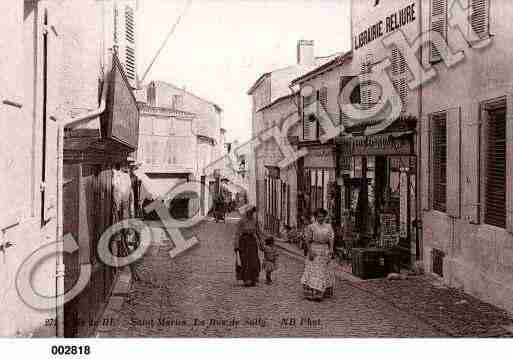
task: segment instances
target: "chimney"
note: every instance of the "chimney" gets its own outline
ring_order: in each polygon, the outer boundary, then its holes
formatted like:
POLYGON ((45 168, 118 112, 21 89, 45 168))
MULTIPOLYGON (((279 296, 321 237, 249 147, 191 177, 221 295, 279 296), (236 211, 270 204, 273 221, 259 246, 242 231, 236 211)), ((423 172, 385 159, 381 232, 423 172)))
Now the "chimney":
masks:
POLYGON ((314 41, 312 40, 299 40, 297 44, 297 62, 299 65, 303 65, 310 66, 315 64, 314 51, 314 41))

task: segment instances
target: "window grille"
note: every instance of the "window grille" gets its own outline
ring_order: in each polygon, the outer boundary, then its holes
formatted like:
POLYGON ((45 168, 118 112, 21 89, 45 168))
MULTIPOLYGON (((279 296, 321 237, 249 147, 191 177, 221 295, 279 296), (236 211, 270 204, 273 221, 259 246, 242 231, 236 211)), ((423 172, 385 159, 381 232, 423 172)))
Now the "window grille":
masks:
POLYGON ((447 136, 446 119, 447 117, 446 112, 432 116, 432 166, 431 166, 433 173, 433 209, 443 212, 446 212, 447 208, 446 194, 447 184, 447 136))
POLYGON ((485 223, 499 227, 506 228, 506 131, 506 107, 491 109, 487 111, 488 117, 486 134, 487 138, 487 146, 485 159, 486 163, 485 177, 485 210, 484 219, 485 223))

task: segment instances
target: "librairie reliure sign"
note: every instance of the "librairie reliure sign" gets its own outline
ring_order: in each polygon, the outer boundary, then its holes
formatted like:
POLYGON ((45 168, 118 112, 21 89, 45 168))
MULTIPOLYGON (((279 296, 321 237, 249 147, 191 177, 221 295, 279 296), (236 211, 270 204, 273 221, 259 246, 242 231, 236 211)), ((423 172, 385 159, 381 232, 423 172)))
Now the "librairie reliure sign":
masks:
POLYGON ((381 37, 385 34, 390 33, 399 29, 406 25, 415 21, 416 20, 415 3, 411 4, 385 17, 385 19, 381 20, 365 29, 354 37, 354 50, 357 50, 367 45, 373 41, 381 37))

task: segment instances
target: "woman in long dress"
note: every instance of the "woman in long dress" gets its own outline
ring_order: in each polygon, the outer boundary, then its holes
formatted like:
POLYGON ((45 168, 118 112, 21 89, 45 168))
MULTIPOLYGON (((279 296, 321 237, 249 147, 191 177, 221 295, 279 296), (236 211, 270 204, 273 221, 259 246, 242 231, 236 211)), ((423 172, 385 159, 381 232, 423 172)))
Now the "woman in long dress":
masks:
POLYGON ((307 299, 319 301, 326 297, 333 297, 333 290, 335 279, 333 271, 330 268, 329 264, 333 257, 334 237, 334 232, 332 226, 326 220, 328 213, 323 209, 316 210, 315 218, 312 224, 308 226, 307 238, 308 248, 307 258, 305 260, 305 269, 301 281, 304 290, 304 294, 307 299))
POLYGON ((257 231, 257 222, 255 217, 256 209, 253 207, 248 210, 244 218, 240 220, 236 234, 234 244, 234 248, 240 259, 241 270, 240 277, 243 281, 245 286, 254 286, 258 281, 261 268, 258 252, 259 248, 262 248, 257 231))

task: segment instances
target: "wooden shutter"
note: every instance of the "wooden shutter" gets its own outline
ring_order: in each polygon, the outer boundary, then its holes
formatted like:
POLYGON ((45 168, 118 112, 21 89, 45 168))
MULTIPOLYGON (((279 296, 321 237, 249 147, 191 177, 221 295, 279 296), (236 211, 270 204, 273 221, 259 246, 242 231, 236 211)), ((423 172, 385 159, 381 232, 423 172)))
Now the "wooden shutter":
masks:
POLYGON ((137 66, 136 64, 135 41, 135 35, 136 31, 135 16, 133 8, 127 5, 125 8, 125 30, 126 49, 125 58, 125 70, 127 78, 132 81, 132 85, 136 78, 136 70, 137 66))
POLYGON ((473 31, 480 39, 484 39, 489 37, 489 19, 490 15, 489 11, 490 5, 490 0, 471 0, 471 11, 470 24, 473 31))
POLYGON ((360 92, 360 85, 354 87, 352 91, 349 95, 343 94, 349 98, 342 98, 341 95, 343 93, 344 89, 356 76, 341 76, 339 82, 339 94, 338 98, 339 104, 339 119, 342 124, 347 125, 344 121, 348 118, 346 114, 344 114, 342 110, 342 106, 348 102, 352 104, 359 104, 361 95, 360 92))
POLYGON ((327 111, 328 100, 327 91, 327 87, 322 87, 319 91, 319 101, 324 107, 327 111))
POLYGON ((405 60, 399 48, 395 46, 392 49, 392 72, 391 70, 392 80, 393 84, 401 100, 402 104, 402 113, 406 112, 406 108, 409 90, 408 83, 408 77, 407 65, 405 60))
POLYGON ((369 108, 371 94, 369 92, 369 85, 368 87, 369 79, 369 74, 368 76, 369 67, 365 59, 364 59, 361 65, 361 73, 359 78, 360 80, 360 96, 362 108, 365 109, 369 108))
POLYGON ((313 140, 315 139, 314 132, 316 123, 309 114, 305 113, 305 109, 313 102, 313 99, 315 95, 309 95, 311 96, 302 97, 302 101, 303 107, 302 106, 303 128, 303 139, 306 140, 313 140))
POLYGON ((447 134, 447 112, 441 112, 431 116, 430 120, 431 126, 431 167, 432 171, 431 178, 432 198, 431 200, 433 209, 443 212, 447 212, 447 152, 447 144, 449 138, 447 134))
MULTIPOLYGON (((430 15, 430 30, 437 32, 441 35, 443 39, 447 39, 447 0, 431 0, 430 15)), ((430 47, 430 61, 432 62, 441 61, 441 56, 437 48, 441 48, 444 44, 437 44, 436 39, 432 38, 433 43, 430 47)))
MULTIPOLYGON (((462 186, 462 216, 471 223, 476 224, 480 223, 480 206, 479 202, 480 178, 480 172, 479 168, 480 160, 481 127, 479 125, 478 119, 473 119, 468 116, 464 121, 462 118, 462 132, 461 136, 462 152, 462 166, 463 166, 461 182, 462 186)), ((476 115, 480 112, 475 111, 476 115)))
POLYGON ((431 166, 431 152, 430 119, 427 115, 421 118, 421 155, 421 175, 422 179, 421 188, 421 196, 422 206, 423 210, 428 211, 431 209, 430 197, 431 179, 430 180, 431 174, 430 168, 431 166))
POLYGON ((506 190, 507 186, 506 171, 506 130, 507 126, 506 119, 506 109, 503 102, 491 103, 485 105, 484 135, 486 136, 485 147, 486 153, 484 157, 484 181, 485 185, 484 192, 484 222, 488 224, 502 228, 506 228, 507 208, 506 190))
MULTIPOLYGON (((320 124, 317 117, 316 116, 319 116, 320 111, 320 107, 321 95, 322 89, 316 91, 315 114, 316 115, 310 118, 313 121, 312 126, 313 134, 312 136, 314 140, 318 140, 320 135, 320 124)), ((327 101, 327 93, 326 95, 326 103, 327 101)))
POLYGON ((461 214, 461 190, 460 186, 461 170, 461 124, 460 107, 448 110, 447 115, 447 187, 447 192, 446 196, 447 200, 447 212, 451 217, 460 218, 461 214))
POLYGON ((506 159, 507 157, 506 166, 506 189, 507 187, 506 196, 507 213, 506 222, 506 228, 508 232, 513 233, 513 167, 512 163, 513 159, 513 93, 508 93, 507 98, 506 132, 506 159))

